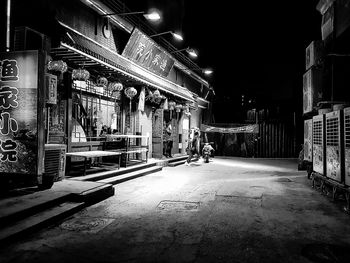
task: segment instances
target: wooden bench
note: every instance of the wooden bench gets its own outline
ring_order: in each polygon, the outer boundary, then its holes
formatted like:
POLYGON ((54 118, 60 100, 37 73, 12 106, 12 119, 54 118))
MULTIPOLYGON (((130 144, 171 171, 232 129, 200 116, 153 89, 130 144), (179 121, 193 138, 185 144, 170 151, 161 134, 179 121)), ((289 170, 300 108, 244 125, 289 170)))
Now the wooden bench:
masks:
POLYGON ((119 156, 118 160, 118 170, 120 167, 120 156, 122 153, 123 152, 115 151, 107 151, 96 150, 92 151, 86 151, 74 152, 70 152, 66 153, 67 158, 68 157, 73 157, 71 156, 78 157, 83 157, 84 159, 84 166, 83 173, 84 177, 86 175, 86 171, 87 165, 88 165, 87 160, 91 158, 101 157, 110 156, 119 156))

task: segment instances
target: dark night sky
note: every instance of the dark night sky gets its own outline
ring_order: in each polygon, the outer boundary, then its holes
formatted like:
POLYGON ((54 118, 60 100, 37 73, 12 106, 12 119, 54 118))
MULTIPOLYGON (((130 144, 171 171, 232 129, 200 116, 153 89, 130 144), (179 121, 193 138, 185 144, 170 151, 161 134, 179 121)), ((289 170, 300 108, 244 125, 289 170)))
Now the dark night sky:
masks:
POLYGON ((304 72, 304 59, 305 49, 311 41, 321 38, 321 14, 316 10, 317 0, 299 1, 278 1, 274 0, 266 1, 219 1, 193 0, 150 0, 146 1, 126 0, 126 5, 133 9, 149 7, 156 7, 163 12, 163 21, 157 26, 152 26, 159 32, 175 29, 182 30, 185 42, 181 45, 174 43, 175 47, 182 48, 189 46, 198 50, 199 56, 195 61, 201 68, 212 67, 215 72, 208 80, 213 86, 217 94, 214 111, 216 122, 232 122, 236 118, 235 114, 221 114, 231 108, 234 112, 238 112, 242 93, 248 98, 255 98, 258 106, 284 100, 280 103, 291 103, 293 111, 302 112, 302 76, 304 72))

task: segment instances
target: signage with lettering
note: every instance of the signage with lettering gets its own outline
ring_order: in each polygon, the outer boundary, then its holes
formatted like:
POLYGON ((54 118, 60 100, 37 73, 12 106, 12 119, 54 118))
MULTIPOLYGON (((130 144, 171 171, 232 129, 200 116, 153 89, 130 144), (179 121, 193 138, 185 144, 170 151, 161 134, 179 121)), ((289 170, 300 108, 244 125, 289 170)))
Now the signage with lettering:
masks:
POLYGON ((174 60, 168 55, 152 40, 136 28, 135 28, 124 50, 123 51, 122 56, 127 58, 150 71, 155 73, 163 77, 167 77, 171 69, 174 64, 174 60))
POLYGON ((38 130, 37 126, 38 106, 38 51, 26 51, 24 52, 14 52, 0 53, 0 173, 33 174, 37 174, 38 154, 38 130))

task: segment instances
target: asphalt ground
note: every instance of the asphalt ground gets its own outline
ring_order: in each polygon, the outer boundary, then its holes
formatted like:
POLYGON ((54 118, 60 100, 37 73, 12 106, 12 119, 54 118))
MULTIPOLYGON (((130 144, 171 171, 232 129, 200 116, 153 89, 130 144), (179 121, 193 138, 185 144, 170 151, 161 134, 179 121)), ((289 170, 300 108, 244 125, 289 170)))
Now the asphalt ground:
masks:
POLYGON ((190 166, 164 167, 162 171, 122 183, 115 186, 115 195, 101 202, 88 207, 64 221, 0 248, 0 262, 147 262, 315 262, 350 262, 350 216, 344 212, 342 203, 335 202, 312 187, 311 181, 307 178, 306 171, 297 171, 297 161, 293 159, 252 159, 215 157, 210 163, 194 162, 190 166))

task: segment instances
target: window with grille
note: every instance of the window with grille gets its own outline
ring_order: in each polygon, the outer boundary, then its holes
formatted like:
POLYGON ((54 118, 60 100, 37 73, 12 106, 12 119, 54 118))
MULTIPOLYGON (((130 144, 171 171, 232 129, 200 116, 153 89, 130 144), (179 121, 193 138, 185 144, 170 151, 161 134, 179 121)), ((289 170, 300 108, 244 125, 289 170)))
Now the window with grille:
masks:
POLYGON ((322 120, 314 120, 313 125, 313 144, 318 145, 322 145, 322 135, 323 137, 322 130, 322 120))
POLYGON ((346 115, 344 119, 346 120, 344 120, 345 130, 345 146, 346 148, 350 148, 350 115, 346 115))
POLYGON ((338 146, 339 144, 339 119, 337 118, 330 118, 326 120, 326 145, 329 146, 338 146))

